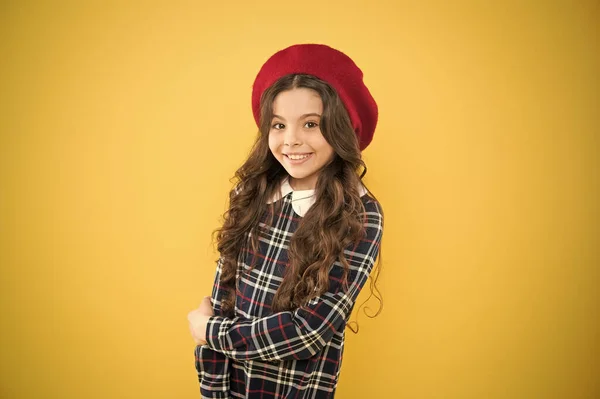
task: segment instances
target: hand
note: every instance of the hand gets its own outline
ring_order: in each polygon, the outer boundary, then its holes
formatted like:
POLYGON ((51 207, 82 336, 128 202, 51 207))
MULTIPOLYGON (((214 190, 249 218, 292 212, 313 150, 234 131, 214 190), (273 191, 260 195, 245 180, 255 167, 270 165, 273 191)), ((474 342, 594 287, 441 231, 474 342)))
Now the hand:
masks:
POLYGON ((202 301, 198 309, 204 315, 209 317, 214 315, 213 307, 211 301, 211 297, 209 296, 205 296, 202 301))
POLYGON ((205 345, 207 344, 205 335, 206 333, 207 324, 209 317, 215 315, 211 303, 210 296, 205 296, 198 308, 188 313, 188 317, 190 331, 197 345, 205 345))

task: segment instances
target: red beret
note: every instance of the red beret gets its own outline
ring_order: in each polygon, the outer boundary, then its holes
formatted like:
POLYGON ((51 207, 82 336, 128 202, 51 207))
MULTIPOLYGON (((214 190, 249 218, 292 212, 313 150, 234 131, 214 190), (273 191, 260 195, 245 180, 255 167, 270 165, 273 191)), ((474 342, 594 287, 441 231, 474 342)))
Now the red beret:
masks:
POLYGON ((260 126, 260 99, 264 91, 280 78, 286 75, 299 73, 313 75, 326 82, 336 90, 348 113, 359 141, 360 151, 364 150, 370 143, 373 137, 378 118, 378 106, 363 81, 363 73, 349 57, 340 51, 321 44, 297 44, 279 51, 270 57, 262 67, 257 75, 253 85, 252 98, 253 115, 257 125, 260 126))

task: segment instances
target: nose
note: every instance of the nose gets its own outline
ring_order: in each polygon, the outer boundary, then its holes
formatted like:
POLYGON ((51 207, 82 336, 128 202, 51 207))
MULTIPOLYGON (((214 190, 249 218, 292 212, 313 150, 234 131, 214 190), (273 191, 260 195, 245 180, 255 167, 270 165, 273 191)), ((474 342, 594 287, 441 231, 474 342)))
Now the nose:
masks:
POLYGON ((300 144, 299 134, 294 126, 289 126, 284 132, 284 145, 288 146, 292 146, 300 144))

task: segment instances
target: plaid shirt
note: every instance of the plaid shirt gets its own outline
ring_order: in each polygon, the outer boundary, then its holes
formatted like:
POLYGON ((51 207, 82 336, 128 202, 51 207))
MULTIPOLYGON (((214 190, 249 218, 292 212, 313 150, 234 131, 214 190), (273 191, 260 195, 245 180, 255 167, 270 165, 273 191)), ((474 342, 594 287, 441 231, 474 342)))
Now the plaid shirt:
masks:
POLYGON ((271 307, 274 294, 282 280, 283 272, 288 260, 287 251, 290 240, 301 219, 292 206, 292 192, 283 193, 281 211, 274 217, 272 225, 267 227, 265 223, 270 215, 267 211, 259 223, 269 231, 259 237, 259 253, 255 254, 249 249, 243 249, 238 260, 237 282, 238 286, 234 318, 223 317, 221 310, 221 298, 224 291, 219 285, 222 268, 221 258, 218 262, 212 293, 214 316, 209 318, 206 334, 207 345, 198 345, 195 349, 195 364, 199 379, 202 398, 275 398, 318 399, 333 398, 339 377, 344 345, 345 327, 360 291, 366 282, 376 260, 383 231, 383 218, 379 204, 365 193, 361 198, 365 207, 364 224, 367 233, 363 239, 347 247, 344 252, 350 266, 348 277, 348 292, 343 292, 341 284, 343 265, 338 261, 334 262, 329 275, 329 290, 320 296, 312 299, 307 305, 292 311, 273 313, 271 307), (254 256, 258 257, 255 268, 247 274, 254 256))

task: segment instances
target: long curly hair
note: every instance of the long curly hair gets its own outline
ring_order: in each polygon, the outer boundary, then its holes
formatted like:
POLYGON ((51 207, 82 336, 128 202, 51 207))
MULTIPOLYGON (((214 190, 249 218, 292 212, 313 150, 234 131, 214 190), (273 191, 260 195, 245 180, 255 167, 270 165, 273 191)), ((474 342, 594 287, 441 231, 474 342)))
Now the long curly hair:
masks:
MULTIPOLYGON (((250 244, 253 252, 257 253, 261 217, 267 212, 273 217, 281 201, 267 204, 268 200, 278 193, 281 181, 288 175, 286 171, 270 151, 268 140, 273 114, 273 101, 279 93, 296 88, 307 88, 315 91, 320 95, 323 105, 320 127, 324 137, 334 150, 335 154, 331 162, 324 166, 319 173, 315 189, 316 200, 301 220, 297 229, 290 240, 288 251, 288 264, 281 284, 273 297, 272 312, 292 311, 328 290, 330 266, 337 260, 344 266, 343 289, 347 290, 347 278, 350 268, 344 254, 344 248, 363 237, 364 231, 362 214, 366 211, 358 190, 361 182, 371 198, 377 200, 362 181, 367 169, 360 152, 358 141, 347 112, 336 91, 325 82, 311 75, 293 74, 282 77, 263 93, 260 104, 260 128, 247 160, 236 172, 232 182, 234 186, 229 194, 229 208, 223 215, 223 226, 215 230, 218 251, 222 262, 220 286, 225 292, 221 301, 221 312, 233 318, 236 295, 236 276, 238 256, 246 243, 248 232, 251 237, 250 244)), ((376 267, 369 277, 371 293, 366 302, 374 295, 379 301, 379 310, 372 317, 376 316, 382 311, 383 301, 376 284, 380 272, 381 250, 376 267)), ((355 330, 350 327, 353 332, 358 333, 358 324, 355 330)))

